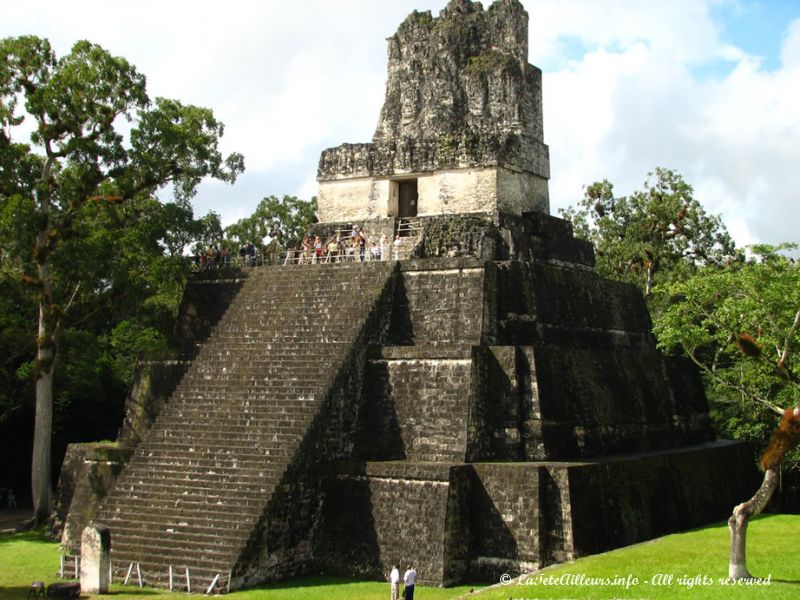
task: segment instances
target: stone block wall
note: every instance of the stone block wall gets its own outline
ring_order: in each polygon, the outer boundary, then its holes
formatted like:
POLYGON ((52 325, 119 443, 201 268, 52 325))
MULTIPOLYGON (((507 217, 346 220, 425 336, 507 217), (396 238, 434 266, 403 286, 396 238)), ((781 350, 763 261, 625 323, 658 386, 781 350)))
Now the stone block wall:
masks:
POLYGON ((509 463, 505 464, 473 464, 474 476, 472 480, 471 499, 469 508, 472 527, 472 551, 469 571, 470 575, 484 581, 498 581, 501 574, 506 573, 513 575, 532 571, 542 565, 540 543, 542 536, 542 511, 545 507, 539 502, 540 488, 538 467, 524 463, 509 463))
POLYGON ((329 574, 384 579, 394 563, 403 567, 411 561, 416 565, 420 583, 440 584, 445 577, 445 533, 450 485, 449 466, 406 462, 385 462, 381 463, 353 463, 340 466, 328 482, 317 544, 317 566, 329 574))
POLYGON ((381 355, 368 360, 366 375, 366 401, 359 431, 359 457, 368 460, 388 460, 402 459, 418 461, 462 462, 465 456, 468 409, 468 387, 472 363, 469 357, 443 357, 419 352, 414 349, 395 348, 384 350, 381 355))
POLYGON ((522 436, 524 424, 533 418, 532 412, 535 389, 531 386, 530 367, 526 370, 522 366, 531 364, 531 357, 519 356, 531 350, 510 346, 497 347, 481 346, 472 349, 472 373, 468 428, 467 462, 492 460, 511 461, 522 461, 526 455, 525 440, 522 436))
POLYGON ((523 343, 536 338, 536 332, 554 327, 559 329, 554 334, 555 339, 561 340, 568 331, 619 332, 649 336, 652 326, 644 299, 639 291, 632 286, 604 279, 589 271, 543 264, 514 262, 497 265, 497 279, 498 319, 505 324, 505 343, 523 343), (528 324, 534 322, 537 327, 533 330, 528 324))
POLYGON ((576 557, 596 553, 727 518, 733 506, 751 496, 758 485, 758 473, 753 467, 753 454, 749 445, 738 442, 718 441, 664 452, 622 457, 607 461, 595 461, 579 464, 554 465, 551 469, 564 471, 568 479, 568 499, 571 517, 570 524, 576 557))
POLYGON ((485 271, 482 264, 472 259, 461 259, 444 263, 440 261, 410 261, 401 264, 401 275, 396 287, 388 345, 426 344, 432 345, 451 344, 471 346, 480 343, 484 312, 484 295, 483 280, 485 271))

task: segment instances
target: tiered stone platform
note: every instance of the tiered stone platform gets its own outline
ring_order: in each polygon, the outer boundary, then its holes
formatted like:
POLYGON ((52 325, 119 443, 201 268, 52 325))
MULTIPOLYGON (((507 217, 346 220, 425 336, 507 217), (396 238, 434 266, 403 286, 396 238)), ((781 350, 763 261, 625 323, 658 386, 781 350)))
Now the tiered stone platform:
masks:
MULTIPOLYGON (((713 441, 700 379, 688 365, 664 357, 656 350, 644 301, 633 287, 600 279, 591 269, 592 252, 571 236, 568 223, 541 214, 525 216, 513 237, 487 220, 484 229, 447 227, 461 236, 461 247, 487 248, 512 260, 466 257, 258 268, 232 280, 194 280, 186 291, 181 329, 190 339, 204 339, 177 387, 143 439, 94 521, 111 529, 113 565, 118 576, 137 561, 148 584, 166 587, 171 565, 179 588, 188 567, 193 591, 204 591, 217 574, 234 589, 310 572, 382 578, 394 562, 415 561, 422 582, 445 584, 512 574, 721 519, 752 485, 752 458, 746 444, 713 441)), ((418 248, 449 247, 441 228, 431 227, 418 248)))

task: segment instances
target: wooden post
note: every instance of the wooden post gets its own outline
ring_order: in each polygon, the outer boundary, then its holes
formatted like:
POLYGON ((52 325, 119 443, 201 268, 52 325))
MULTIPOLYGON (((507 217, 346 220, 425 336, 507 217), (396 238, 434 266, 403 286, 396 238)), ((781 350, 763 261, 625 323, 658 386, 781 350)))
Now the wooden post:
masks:
POLYGON ((206 594, 206 595, 210 595, 214 589, 215 586, 220 577, 220 573, 217 573, 211 582, 211 583, 207 589, 206 594))

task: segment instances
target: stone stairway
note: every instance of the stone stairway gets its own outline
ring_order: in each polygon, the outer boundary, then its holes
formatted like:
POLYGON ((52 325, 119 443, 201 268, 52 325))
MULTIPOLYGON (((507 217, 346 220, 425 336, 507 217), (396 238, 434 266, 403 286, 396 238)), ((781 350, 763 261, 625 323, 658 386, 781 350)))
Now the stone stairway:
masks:
POLYGON ((289 268, 273 267, 255 269, 210 335, 98 513, 95 522, 111 529, 112 559, 117 577, 123 576, 131 563, 139 563, 146 585, 168 586, 170 565, 176 571, 176 586, 185 587, 185 569, 189 568, 192 591, 204 591, 217 574, 236 579, 242 555, 263 544, 256 533, 268 518, 267 508, 302 446, 348 355, 359 342, 359 335, 391 279, 392 267, 389 263, 314 265, 289 268))

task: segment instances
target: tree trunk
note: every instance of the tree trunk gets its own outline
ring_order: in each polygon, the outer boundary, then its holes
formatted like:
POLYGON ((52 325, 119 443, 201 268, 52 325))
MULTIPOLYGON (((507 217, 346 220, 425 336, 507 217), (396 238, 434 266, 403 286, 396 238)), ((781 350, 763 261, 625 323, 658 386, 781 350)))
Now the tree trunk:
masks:
POLYGON ((777 485, 777 471, 773 468, 769 468, 765 473, 763 482, 752 498, 745 502, 736 506, 728 522, 731 535, 730 540, 730 555, 728 576, 734 580, 752 578, 746 567, 746 535, 748 523, 750 518, 760 513, 769 501, 777 485))
POLYGON ((53 406, 53 377, 56 349, 54 341, 54 335, 46 315, 44 304, 40 302, 39 331, 37 342, 37 363, 35 392, 36 396, 36 407, 34 431, 32 463, 32 495, 34 510, 34 526, 46 523, 51 514, 53 501, 51 466, 51 449, 53 406))

